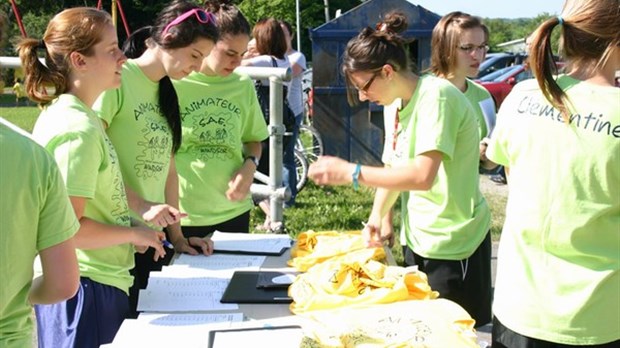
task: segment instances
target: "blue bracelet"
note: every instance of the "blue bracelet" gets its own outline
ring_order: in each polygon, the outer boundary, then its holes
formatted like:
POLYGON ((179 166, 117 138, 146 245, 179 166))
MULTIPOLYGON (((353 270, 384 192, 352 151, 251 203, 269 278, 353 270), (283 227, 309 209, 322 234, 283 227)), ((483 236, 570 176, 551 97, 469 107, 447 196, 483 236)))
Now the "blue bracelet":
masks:
POLYGON ((352 184, 355 191, 356 189, 356 192, 359 188, 359 181, 358 181, 361 170, 361 164, 359 163, 357 163, 354 171, 352 174, 352 184))

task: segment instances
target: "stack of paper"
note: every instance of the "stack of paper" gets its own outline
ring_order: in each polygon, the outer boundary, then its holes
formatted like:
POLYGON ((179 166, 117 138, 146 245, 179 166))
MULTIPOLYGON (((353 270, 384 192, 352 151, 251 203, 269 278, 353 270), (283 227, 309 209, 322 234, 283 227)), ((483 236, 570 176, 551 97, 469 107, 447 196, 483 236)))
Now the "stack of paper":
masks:
POLYGON ((287 234, 258 234, 236 233, 229 233, 216 231, 211 238, 214 244, 214 250, 217 252, 240 253, 245 254, 268 255, 281 255, 287 249, 291 247, 293 241, 287 234))
POLYGON ((220 300, 235 270, 258 270, 260 266, 265 260, 265 256, 243 255, 225 255, 199 256, 180 255, 172 266, 164 267, 161 272, 151 272, 147 289, 140 290, 137 310, 143 312, 169 312, 192 311, 233 310, 238 309, 237 304, 221 304, 220 300))

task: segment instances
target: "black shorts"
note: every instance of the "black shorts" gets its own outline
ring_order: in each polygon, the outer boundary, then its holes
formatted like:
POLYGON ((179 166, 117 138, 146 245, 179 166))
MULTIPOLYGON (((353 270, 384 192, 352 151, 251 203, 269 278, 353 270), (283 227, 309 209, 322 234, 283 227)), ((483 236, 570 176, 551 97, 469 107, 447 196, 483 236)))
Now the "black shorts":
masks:
POLYGON ((197 237, 204 238, 211 235, 216 231, 227 232, 249 233, 250 213, 250 209, 234 218, 218 224, 206 226, 182 226, 182 230, 185 237, 197 237))
POLYGON ((492 289, 491 282, 491 240, 489 232, 476 250, 469 258, 457 261, 451 260, 430 259, 419 255, 408 247, 405 254, 405 266, 412 266, 417 265, 419 270, 427 274, 429 284, 433 290, 438 291, 440 297, 454 301, 464 308, 476 321, 475 326, 480 327, 491 322, 492 289))
MULTIPOLYGON (((505 327, 497 318, 493 318, 492 337, 492 348, 573 348, 578 346, 561 344, 535 339, 521 335, 505 327)), ((616 341, 598 345, 579 346, 579 347, 600 348, 615 348, 620 347, 620 340, 616 340, 616 341)))

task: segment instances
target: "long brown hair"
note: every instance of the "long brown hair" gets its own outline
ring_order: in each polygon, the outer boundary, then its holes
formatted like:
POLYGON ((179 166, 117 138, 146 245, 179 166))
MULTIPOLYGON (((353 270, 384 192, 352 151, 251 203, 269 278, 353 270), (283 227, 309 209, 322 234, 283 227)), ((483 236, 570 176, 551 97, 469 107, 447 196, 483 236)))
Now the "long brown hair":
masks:
POLYGON ((567 0, 560 16, 551 18, 540 25, 534 33, 530 47, 530 65, 542 92, 547 100, 562 113, 564 121, 568 123, 569 117, 568 106, 570 102, 565 93, 559 86, 553 76, 557 71, 551 44, 551 35, 554 28, 560 25, 561 31, 560 51, 568 63, 566 71, 578 69, 591 73, 605 65, 610 57, 613 50, 620 46, 620 2, 616 0, 567 0))
POLYGON ((357 93, 353 87, 350 78, 351 73, 362 71, 375 71, 381 68, 386 64, 391 65, 396 72, 408 70, 412 68, 412 63, 409 58, 405 47, 406 41, 399 34, 407 29, 408 24, 404 13, 400 12, 390 12, 384 16, 383 21, 378 23, 375 29, 368 27, 364 28, 359 34, 348 42, 343 59, 342 70, 346 78, 346 82, 349 87, 347 90, 347 97, 349 104, 353 105, 357 103, 357 93))
POLYGON ((460 37, 465 30, 480 28, 483 30, 486 42, 489 36, 488 28, 482 22, 480 18, 459 11, 455 11, 443 16, 433 29, 431 44, 432 49, 431 58, 431 65, 428 70, 439 77, 451 78, 454 71, 457 65, 457 51, 460 37))
POLYGON ((252 34, 256 41, 256 48, 260 55, 270 55, 280 59, 284 59, 287 49, 287 44, 284 32, 277 20, 273 18, 266 18, 258 21, 253 28, 252 34))
POLYGON ((101 41, 104 27, 113 24, 110 15, 94 8, 78 7, 65 10, 55 15, 49 23, 42 40, 27 38, 21 40, 17 46, 17 50, 25 72, 25 90, 30 99, 41 104, 47 104, 61 94, 65 93, 68 89, 70 69, 69 57, 71 53, 78 52, 86 56, 91 56, 95 45, 101 41), (45 60, 45 65, 39 62, 38 51, 44 52, 45 60), (54 87, 54 92, 53 96, 47 93, 46 87, 54 87))

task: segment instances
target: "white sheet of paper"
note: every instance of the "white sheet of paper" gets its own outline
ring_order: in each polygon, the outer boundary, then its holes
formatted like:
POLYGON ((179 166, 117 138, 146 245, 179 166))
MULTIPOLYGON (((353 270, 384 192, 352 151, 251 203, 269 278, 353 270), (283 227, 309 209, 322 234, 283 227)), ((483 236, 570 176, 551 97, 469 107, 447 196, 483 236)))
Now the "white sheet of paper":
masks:
POLYGON ((186 254, 181 254, 178 258, 174 260, 173 265, 177 266, 182 265, 186 265, 192 268, 198 268, 210 270, 235 270, 253 268, 258 269, 266 259, 266 256, 256 255, 241 255, 219 254, 215 254, 208 256, 200 255, 194 256, 186 254))
POLYGON ((207 346, 209 328, 229 328, 231 323, 243 321, 243 313, 211 314, 163 314, 143 313, 136 319, 129 319, 124 321, 115 337, 113 343, 105 346, 114 348, 123 347, 131 348, 140 347, 164 347, 203 348, 207 346))
POLYGON ((140 290, 137 309, 144 312, 177 312, 181 311, 186 312, 220 310, 233 310, 238 309, 238 304, 224 304, 219 302, 229 282, 229 279, 209 278, 180 278, 158 277, 150 277, 147 288, 140 290))
POLYGON ((282 348, 299 347, 303 338, 303 332, 301 328, 272 328, 266 327, 255 330, 235 331, 219 331, 215 333, 213 344, 213 348, 247 347, 250 342, 269 342, 268 348, 282 348))
POLYGON ((493 131, 496 123, 496 119, 495 104, 492 98, 488 98, 479 102, 486 124, 488 133, 485 137, 490 138, 493 131))
POLYGON ((290 248, 292 241, 288 235, 284 234, 277 235, 275 234, 259 234, 237 233, 231 233, 215 231, 211 238, 214 244, 214 249, 222 251, 256 252, 278 253, 284 248, 290 248))

